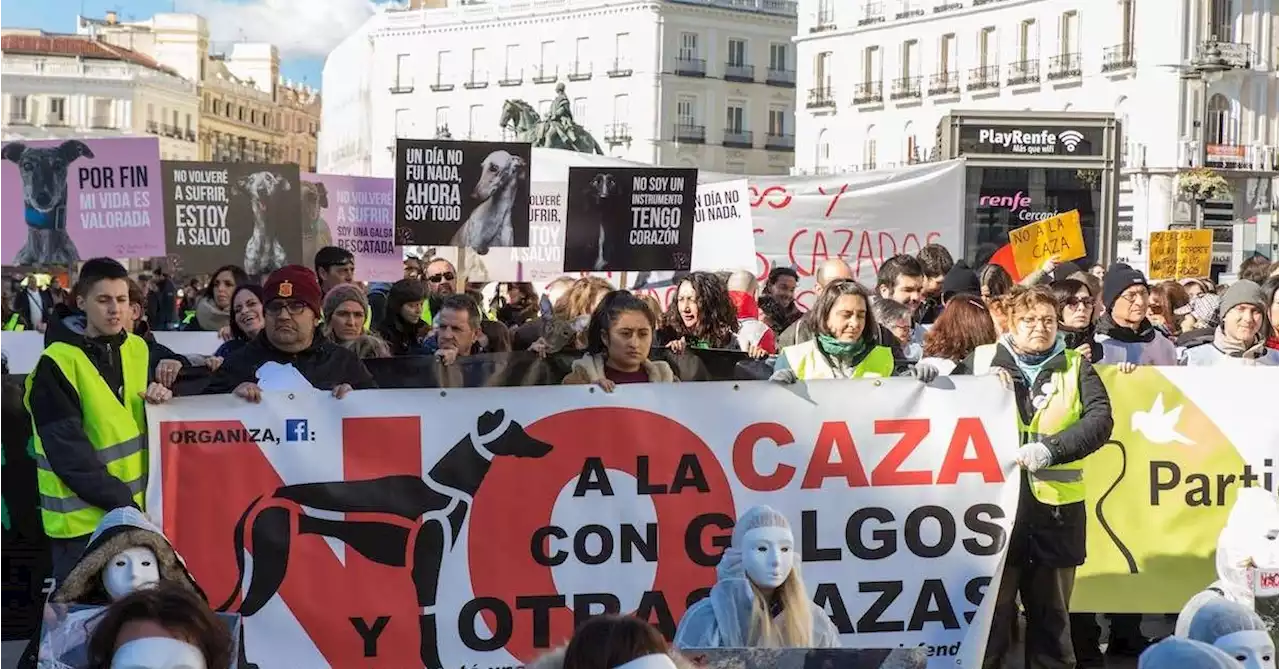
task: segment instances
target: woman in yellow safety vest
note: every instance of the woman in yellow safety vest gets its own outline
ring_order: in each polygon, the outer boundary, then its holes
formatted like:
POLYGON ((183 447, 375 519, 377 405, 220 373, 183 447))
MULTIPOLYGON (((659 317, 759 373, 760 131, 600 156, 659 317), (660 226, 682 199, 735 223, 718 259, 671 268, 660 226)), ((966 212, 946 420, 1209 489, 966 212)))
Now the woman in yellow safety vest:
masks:
POLYGON ((1017 611, 1018 595, 1026 612, 1025 667, 1073 667, 1075 663, 1068 609, 1077 567, 1085 562, 1086 496, 1080 460, 1099 449, 1109 438, 1113 423, 1107 390, 1087 359, 1058 336, 1059 304, 1049 287, 1016 288, 1004 299, 1009 331, 994 344, 979 346, 963 364, 976 375, 995 374, 1015 393, 1021 445, 1016 460, 1023 470, 1022 491, 998 593, 983 668, 1003 668, 1017 611))
POLYGON ((777 357, 772 380, 788 383, 819 379, 841 379, 891 377, 894 371, 894 359, 890 348, 879 344, 879 328, 870 309, 871 297, 867 290, 854 280, 838 280, 828 284, 804 318, 808 319, 807 326, 816 336, 812 339, 784 348, 777 357))

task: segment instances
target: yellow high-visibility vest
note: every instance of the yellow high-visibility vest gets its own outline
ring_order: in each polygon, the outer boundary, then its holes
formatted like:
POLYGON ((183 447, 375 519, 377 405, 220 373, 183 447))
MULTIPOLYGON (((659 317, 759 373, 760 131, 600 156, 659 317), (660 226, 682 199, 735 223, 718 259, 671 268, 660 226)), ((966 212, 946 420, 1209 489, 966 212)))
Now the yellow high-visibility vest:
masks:
MULTIPOLYGON (((816 339, 784 348, 782 354, 799 380, 832 379, 841 378, 822 353, 816 339)), ((892 352, 888 347, 875 346, 855 368, 850 378, 865 378, 888 377, 893 376, 894 362, 892 352)))

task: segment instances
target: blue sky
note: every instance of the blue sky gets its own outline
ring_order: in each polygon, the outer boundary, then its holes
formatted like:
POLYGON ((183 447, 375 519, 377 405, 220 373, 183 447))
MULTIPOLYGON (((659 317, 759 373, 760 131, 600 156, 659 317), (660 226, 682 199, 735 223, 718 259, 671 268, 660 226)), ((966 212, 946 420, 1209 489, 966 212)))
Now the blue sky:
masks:
POLYGON ((76 14, 102 18, 107 11, 116 10, 121 20, 143 20, 156 13, 174 11, 199 13, 206 17, 215 49, 223 49, 235 41, 263 41, 275 43, 281 52, 283 74, 290 79, 320 87, 324 56, 338 43, 362 24, 374 10, 372 0, 8 0, 4 2, 2 19, 4 27, 37 28, 52 32, 74 32, 76 14))

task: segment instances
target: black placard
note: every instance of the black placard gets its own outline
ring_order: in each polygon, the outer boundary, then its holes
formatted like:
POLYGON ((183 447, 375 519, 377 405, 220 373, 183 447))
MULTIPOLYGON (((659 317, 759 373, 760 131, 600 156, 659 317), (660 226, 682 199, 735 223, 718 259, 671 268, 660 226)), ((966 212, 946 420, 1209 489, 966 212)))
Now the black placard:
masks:
POLYGON ((566 208, 565 255, 565 271, 681 271, 690 268, 696 203, 697 170, 685 168, 642 168, 570 167, 566 208))

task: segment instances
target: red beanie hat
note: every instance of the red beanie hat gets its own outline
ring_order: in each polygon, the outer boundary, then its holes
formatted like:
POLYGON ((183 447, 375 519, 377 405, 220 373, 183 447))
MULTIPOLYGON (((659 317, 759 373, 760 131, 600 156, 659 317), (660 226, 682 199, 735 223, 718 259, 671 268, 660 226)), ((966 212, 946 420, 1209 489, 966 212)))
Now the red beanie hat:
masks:
POLYGON ((316 275, 311 269, 298 265, 289 265, 273 272, 269 275, 264 285, 263 296, 264 305, 278 299, 290 299, 300 301, 306 304, 319 319, 322 312, 322 294, 316 275))

